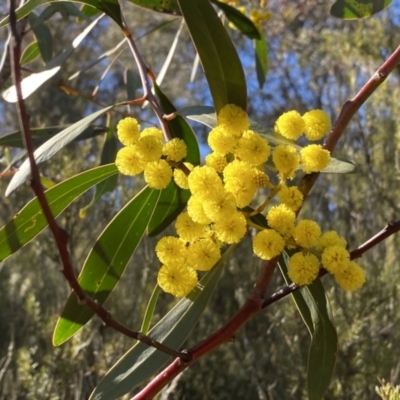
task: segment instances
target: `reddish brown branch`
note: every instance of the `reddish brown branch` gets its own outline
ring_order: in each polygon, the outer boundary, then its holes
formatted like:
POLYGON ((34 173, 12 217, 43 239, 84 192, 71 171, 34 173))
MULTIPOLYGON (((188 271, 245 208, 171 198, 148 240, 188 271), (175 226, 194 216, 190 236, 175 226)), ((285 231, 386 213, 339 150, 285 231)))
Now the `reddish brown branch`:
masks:
POLYGON ((63 267, 62 272, 71 287, 77 295, 79 302, 86 305, 103 320, 105 324, 130 337, 139 340, 168 354, 175 357, 181 357, 186 360, 191 359, 188 354, 173 350, 143 334, 131 330, 112 318, 109 312, 98 303, 89 297, 80 286, 74 274, 67 246, 68 238, 67 234, 57 225, 46 198, 40 182, 40 174, 34 156, 34 149, 29 126, 29 117, 26 109, 21 87, 21 74, 19 61, 21 52, 21 38, 16 27, 15 0, 9 0, 11 41, 10 42, 10 51, 13 80, 16 90, 18 102, 17 106, 18 117, 23 139, 30 163, 31 171, 31 186, 40 204, 50 229, 54 237, 56 243, 63 267))

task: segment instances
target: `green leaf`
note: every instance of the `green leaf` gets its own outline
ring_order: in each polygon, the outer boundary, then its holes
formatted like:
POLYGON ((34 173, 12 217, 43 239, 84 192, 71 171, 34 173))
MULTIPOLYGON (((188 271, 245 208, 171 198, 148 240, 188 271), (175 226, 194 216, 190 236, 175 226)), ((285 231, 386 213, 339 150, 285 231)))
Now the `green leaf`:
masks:
POLYGON ((229 5, 229 4, 216 0, 211 0, 212 3, 222 10, 229 21, 234 24, 237 29, 243 34, 252 39, 261 39, 260 33, 257 28, 251 20, 245 15, 236 8, 229 5))
POLYGON ((335 17, 348 20, 354 19, 358 19, 368 17, 381 11, 388 7, 391 4, 392 0, 338 0, 331 6, 330 14, 335 17))
MULTIPOLYGON (((0 262, 18 250, 34 238, 47 227, 47 223, 38 200, 34 198, 22 209, 15 215, 13 219, 0 229, 0 262)), ((113 164, 96 168, 86 171, 66 180, 46 191, 45 194, 51 210, 55 218, 70 204, 77 198, 90 188, 105 179, 118 173, 117 168, 113 164)))
MULTIPOLYGON (((104 303, 118 282, 125 269, 128 262, 139 243, 144 233, 159 198, 159 191, 146 187, 122 209, 118 213, 103 231, 88 255, 78 279, 80 286, 89 296, 100 304, 104 303)), ((94 314, 91 309, 79 303, 75 293, 71 293, 55 328, 53 339, 54 346, 60 345, 70 338, 88 322, 94 314)))
MULTIPOLYGON (((57 126, 44 128, 31 128, 30 132, 34 145, 37 146, 46 142, 47 140, 63 130, 68 128, 71 125, 65 125, 61 126, 57 126)), ((22 138, 21 131, 16 131, 0 137, 0 146, 4 146, 20 148, 24 148, 24 144, 22 138)), ((91 125, 82 132, 79 136, 73 140, 76 141, 85 140, 97 136, 106 132, 107 128, 103 126, 99 126, 91 125)))
POLYGON ((174 181, 171 181, 167 187, 161 191, 160 198, 153 215, 150 221, 147 229, 147 233, 150 237, 154 237, 163 231, 172 223, 185 207, 191 195, 189 190, 184 190, 178 187, 174 181))
MULTIPOLYGON (((94 21, 80 34, 75 38, 71 45, 70 45, 59 55, 46 64, 46 69, 43 71, 38 73, 34 73, 25 78, 21 82, 21 86, 23 98, 26 99, 60 70, 62 65, 90 32, 101 18, 101 16, 94 21)), ((3 91, 2 96, 7 102, 14 103, 18 101, 16 90, 14 85, 3 91)), ((32 4, 29 1, 27 5, 32 4)))
POLYGON ((43 61, 47 63, 52 59, 53 53, 53 39, 49 28, 47 24, 43 22, 39 23, 39 18, 33 13, 29 14, 29 22, 36 38, 43 61))
MULTIPOLYGON (((178 304, 156 324, 148 334, 154 339, 173 349, 179 349, 182 345, 198 321, 209 301, 219 280, 225 264, 236 246, 232 245, 227 250, 219 261, 201 280, 199 285, 190 293, 188 297, 180 300, 178 304)), ((139 342, 128 351, 107 373, 91 395, 89 400, 113 400, 129 392, 156 373, 168 360, 170 356, 144 344, 139 342)))
POLYGON ((25 48, 21 57, 20 63, 21 65, 25 65, 33 61, 37 58, 39 57, 40 53, 39 47, 37 41, 30 43, 26 48, 25 48))
POLYGON ((235 104, 245 110, 247 109, 247 93, 245 77, 240 60, 233 44, 229 36, 222 23, 211 4, 208 0, 178 0, 180 8, 188 27, 193 42, 199 55, 210 89, 214 102, 215 108, 217 112, 224 106, 229 103, 235 104))
POLYGON ((264 35, 261 31, 260 35, 260 39, 254 40, 255 58, 256 70, 257 78, 259 85, 260 90, 263 87, 268 70, 269 59, 268 52, 268 46, 264 35))
POLYGON ((146 335, 150 329, 151 321, 153 317, 155 308, 159 294, 161 291, 161 289, 158 284, 156 284, 146 308, 145 314, 140 332, 146 335))
MULTIPOLYGON (((211 129, 217 125, 217 121, 213 107, 205 106, 189 106, 191 107, 186 107, 180 110, 180 114, 191 120, 198 122, 211 128, 211 129)), ((276 133, 271 129, 263 126, 254 121, 250 121, 250 128, 268 140, 269 144, 273 147, 283 144, 284 145, 290 145, 295 147, 300 151, 302 147, 276 133)), ((340 159, 331 157, 331 161, 329 165, 320 172, 325 173, 338 173, 343 174, 355 172, 355 164, 347 160, 340 159)))
MULTIPOLYGON (((330 383, 336 362, 337 346, 337 334, 334 326, 331 321, 329 310, 324 289, 319 278, 310 285, 304 287, 300 290, 292 293, 293 298, 301 316, 311 335, 311 343, 309 351, 307 376, 309 400, 318 400, 322 399, 330 383)), ((279 266, 287 285, 292 283, 287 274, 287 267, 289 260, 289 255, 294 253, 293 251, 288 253, 284 252, 279 262, 279 266)))
MULTIPOLYGON (((112 108, 114 106, 109 106, 94 113, 72 125, 47 141, 34 152, 34 156, 37 164, 41 164, 48 160, 55 154, 69 143, 76 138, 90 126, 92 122, 112 108)), ((19 169, 13 177, 8 186, 5 195, 8 196, 26 181, 31 172, 29 159, 26 159, 21 165, 19 169)))
POLYGON ((176 0, 128 0, 132 3, 158 12, 172 14, 176 15, 180 15, 180 10, 176 0))

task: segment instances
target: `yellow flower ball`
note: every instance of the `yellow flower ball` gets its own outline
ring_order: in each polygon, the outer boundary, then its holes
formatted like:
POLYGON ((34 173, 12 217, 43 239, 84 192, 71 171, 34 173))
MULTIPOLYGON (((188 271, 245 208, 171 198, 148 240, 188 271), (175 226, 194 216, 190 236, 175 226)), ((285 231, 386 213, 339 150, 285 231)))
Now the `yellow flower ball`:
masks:
POLYGON ((356 263, 350 260, 340 271, 334 274, 336 282, 344 289, 350 291, 355 290, 361 287, 365 282, 365 273, 363 269, 356 263))
POLYGON ((206 214, 203 207, 204 203, 203 199, 197 196, 193 195, 194 196, 191 196, 187 204, 187 211, 189 215, 192 219, 194 221, 201 224, 210 224, 212 221, 206 214))
POLYGON ((136 151, 140 158, 145 162, 151 162, 159 160, 161 158, 163 145, 161 141, 154 136, 141 136, 136 143, 135 148, 136 146, 136 151))
POLYGON ((346 248, 347 244, 346 239, 338 234, 337 232, 332 230, 332 231, 327 232, 321 236, 321 237, 318 241, 315 247, 318 251, 322 251, 323 250, 327 247, 338 246, 345 248, 346 248))
POLYGON ((254 132, 250 130, 246 130, 238 141, 238 145, 235 151, 235 155, 245 162, 251 165, 256 166, 264 163, 268 160, 270 153, 270 147, 267 141, 263 138, 254 132))
POLYGON ((125 147, 120 149, 117 154, 115 163, 120 173, 127 175, 133 176, 139 174, 145 169, 146 163, 141 160, 136 151, 135 147, 125 147))
POLYGON ((207 140, 210 147, 213 151, 221 155, 225 155, 225 154, 233 152, 238 142, 238 138, 223 126, 217 126, 211 130, 208 136, 207 140))
POLYGON ((209 199, 204 199, 203 203, 203 208, 204 212, 210 220, 214 222, 222 220, 227 218, 236 212, 236 201, 234 195, 223 188, 216 190, 213 197, 209 199))
POLYGON ((286 138, 291 140, 295 140, 299 138, 304 131, 306 125, 300 114, 297 111, 293 110, 283 114, 279 117, 275 123, 275 128, 274 126, 275 131, 286 138))
POLYGON ((193 195, 197 195, 203 198, 211 198, 214 194, 215 190, 222 188, 222 181, 217 172, 212 168, 208 166, 197 166, 191 172, 188 178, 189 189, 193 195))
POLYGON ((206 224, 201 224, 194 221, 192 219, 187 212, 183 212, 177 217, 175 224, 175 228, 179 236, 183 241, 188 242, 193 242, 201 238, 204 234, 206 224))
POLYGON ((278 145, 274 150, 272 156, 273 162, 276 168, 280 174, 284 179, 289 178, 294 178, 295 172, 298 167, 300 160, 299 156, 295 147, 287 145, 278 145))
POLYGON ((217 262, 220 259, 221 255, 219 246, 210 240, 200 240, 191 244, 188 248, 188 263, 193 269, 203 271, 207 271, 211 269, 217 262))
POLYGON ((270 182, 268 175, 264 172, 259 170, 260 169, 255 168, 254 170, 255 172, 255 176, 254 181, 257 188, 271 188, 272 186, 272 184, 270 182))
POLYGON ((247 114, 244 110, 237 106, 233 104, 227 104, 220 110, 217 117, 218 125, 222 126, 228 130, 233 136, 240 137, 243 131, 247 130, 249 128, 250 124, 247 114))
POLYGON ((276 206, 272 207, 268 212, 266 217, 269 227, 277 231, 285 237, 289 236, 293 233, 296 216, 294 212, 285 205, 283 204, 276 206))
POLYGON ((285 186, 278 192, 278 197, 281 203, 285 204, 288 208, 295 212, 300 209, 303 203, 303 195, 297 187, 295 186, 289 187, 285 186))
POLYGON ((218 173, 222 173, 224 169, 227 165, 227 161, 225 156, 219 153, 211 153, 207 155, 205 159, 206 165, 210 167, 215 169, 218 173))
POLYGON ((329 165, 331 157, 330 156, 330 151, 323 149, 321 145, 309 145, 303 148, 300 152, 302 166, 304 173, 320 172, 329 165))
POLYGON ((147 163, 144 173, 144 177, 147 184, 152 188, 159 190, 166 188, 170 182, 172 178, 172 169, 166 160, 160 160, 156 161, 147 163))
POLYGON ((325 269, 334 274, 339 273, 347 264, 350 260, 350 255, 348 251, 344 248, 340 246, 332 246, 330 247, 326 247, 321 256, 321 262, 325 269))
POLYGON ((174 263, 184 264, 186 260, 186 248, 183 242, 178 238, 170 236, 166 236, 160 239, 155 248, 156 254, 160 261, 164 264, 168 264, 172 265, 174 263))
POLYGON ((319 226, 315 221, 309 220, 301 220, 294 229, 293 233, 293 237, 299 246, 305 248, 314 247, 321 235, 321 230, 319 226))
POLYGON ((290 258, 288 266, 288 274, 291 280, 295 283, 299 285, 308 285, 312 283, 318 276, 319 270, 319 262, 318 258, 314 255, 309 253, 304 254, 301 252, 296 253, 290 258))
POLYGON ((140 134, 141 137, 152 136, 156 138, 158 140, 162 142, 163 140, 163 135, 164 137, 162 130, 156 127, 147 127, 149 128, 145 128, 140 134))
POLYGON ((160 269, 158 275, 157 282, 161 289, 168 293, 169 293, 176 297, 183 297, 190 293, 189 292, 195 288, 198 282, 197 272, 191 268, 178 263, 174 263, 170 265, 163 265, 160 269))
POLYGON ((140 130, 140 126, 135 118, 128 117, 119 121, 117 128, 117 135, 122 144, 126 146, 130 146, 136 143, 139 138, 140 130))
MULTIPOLYGON (((184 171, 183 171, 179 168, 174 168, 173 175, 174 180, 178 187, 182 188, 183 189, 189 189, 188 178, 188 177, 184 171)), ((188 163, 185 162, 184 165, 191 171, 192 171, 194 167, 192 164, 188 163)))
POLYGON ((305 128, 304 133, 307 138, 312 141, 321 139, 324 136, 331 130, 331 120, 329 116, 325 111, 318 109, 312 110, 304 114, 302 118, 305 124, 305 128))
POLYGON ((225 243, 230 244, 239 243, 243 238, 246 232, 246 219, 241 212, 236 212, 227 218, 219 221, 214 224, 214 229, 216 233, 218 239, 225 243))
POLYGON ((260 232, 254 237, 253 242, 253 250, 256 255, 262 259, 266 260, 270 260, 275 257, 279 255, 282 251, 285 245, 285 241, 279 233, 272 229, 267 229, 260 232))
POLYGON ((178 162, 185 158, 187 154, 187 147, 185 143, 182 139, 176 138, 174 138, 164 144, 162 152, 166 157, 168 161, 177 162, 178 162))

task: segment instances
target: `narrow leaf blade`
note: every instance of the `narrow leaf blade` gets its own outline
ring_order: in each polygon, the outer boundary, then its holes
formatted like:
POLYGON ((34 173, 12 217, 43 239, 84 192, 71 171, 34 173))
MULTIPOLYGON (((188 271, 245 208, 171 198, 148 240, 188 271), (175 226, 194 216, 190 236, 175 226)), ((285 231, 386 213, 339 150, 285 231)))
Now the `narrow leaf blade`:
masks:
POLYGON ((256 70, 257 78, 259 85, 260 90, 264 85, 268 69, 269 64, 268 47, 264 34, 260 32, 260 38, 255 40, 254 41, 255 56, 256 70))
POLYGON ((25 65, 33 61, 39 57, 40 53, 39 47, 37 41, 34 41, 25 48, 21 57, 20 63, 21 65, 25 65))
POLYGON ((365 18, 377 13, 383 10, 389 6, 392 2, 392 0, 367 0, 369 1, 361 0, 337 0, 332 6, 330 12, 331 15, 338 18, 348 20, 365 18))

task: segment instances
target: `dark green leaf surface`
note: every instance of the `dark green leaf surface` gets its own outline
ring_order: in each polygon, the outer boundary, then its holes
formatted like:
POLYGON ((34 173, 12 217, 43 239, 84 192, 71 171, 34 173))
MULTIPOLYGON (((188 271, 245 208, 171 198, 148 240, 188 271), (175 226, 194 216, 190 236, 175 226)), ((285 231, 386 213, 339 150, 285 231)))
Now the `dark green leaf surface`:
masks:
POLYGON ((128 0, 132 3, 158 12, 178 15, 180 14, 180 10, 176 0, 128 0))
MULTIPOLYGON (((159 198, 159 191, 146 187, 122 209, 118 213, 103 231, 90 252, 86 260, 78 279, 80 286, 89 296, 100 304, 104 303, 118 282, 143 235, 159 198)), ((93 311, 79 303, 75 293, 71 293, 55 328, 53 339, 53 343, 57 346, 63 343, 71 337, 89 321, 93 315, 93 311)))
POLYGON ((25 48, 21 57, 20 63, 21 65, 25 65, 39 57, 40 53, 39 47, 37 41, 36 41, 30 44, 25 48))
POLYGON ((39 19, 33 12, 29 16, 29 22, 31 26, 37 41, 39 47, 40 53, 44 62, 47 63, 52 59, 53 51, 53 39, 49 28, 47 24, 43 22, 39 23, 39 19))
POLYGON ((210 89, 217 113, 224 106, 229 103, 234 104, 247 111, 247 93, 245 77, 241 63, 234 46, 222 23, 211 4, 208 0, 178 0, 183 15, 187 24, 193 42, 199 55, 210 89))
POLYGON ((266 77, 268 70, 269 59, 268 50, 268 46, 264 34, 260 32, 260 38, 255 40, 254 39, 255 59, 257 79, 259 84, 260 89, 262 88, 265 82, 266 77))
MULTIPOLYGON (((90 126, 95 120, 113 107, 114 106, 109 106, 94 113, 72 125, 53 137, 37 149, 34 154, 37 165, 43 163, 51 158, 55 154, 69 143, 76 138, 90 126)), ((26 159, 22 164, 17 172, 13 177, 8 186, 5 195, 8 196, 15 190, 25 182, 30 175, 31 171, 29 159, 26 159)))
POLYGON ((260 33, 252 21, 245 15, 236 8, 229 5, 229 4, 216 0, 211 0, 212 3, 222 10, 229 21, 232 22, 239 31, 251 39, 261 39, 260 33))
POLYGON ((332 6, 330 12, 332 16, 342 19, 358 19, 368 17, 381 11, 388 7, 391 4, 392 0, 337 0, 332 6))
MULTIPOLYGON (((0 261, 4 259, 21 248, 46 228, 47 222, 42 212, 39 203, 36 198, 32 200, 9 222, 0 230, 0 261)), ((87 190, 103 180, 118 173, 117 168, 113 164, 100 167, 87 171, 68 179, 46 191, 45 195, 54 216, 56 217, 70 204, 87 190)))
MULTIPOLYGON (((167 314, 154 327, 148 334, 154 339, 175 350, 180 348, 199 319, 208 303, 220 278, 224 266, 235 247, 235 245, 229 247, 220 260, 201 280, 199 285, 189 294, 188 298, 183 299, 167 314)), ((91 395, 89 400, 113 400, 129 392, 156 373, 167 361, 170 356, 144 344, 139 342, 128 351, 107 373, 91 395)))

